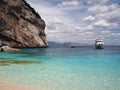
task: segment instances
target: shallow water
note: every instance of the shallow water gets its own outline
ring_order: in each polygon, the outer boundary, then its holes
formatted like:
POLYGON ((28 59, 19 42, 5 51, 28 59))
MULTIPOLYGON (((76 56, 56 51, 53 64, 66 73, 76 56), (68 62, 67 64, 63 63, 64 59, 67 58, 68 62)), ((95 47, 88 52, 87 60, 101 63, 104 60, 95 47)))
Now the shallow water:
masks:
POLYGON ((79 48, 47 48, 37 49, 39 48, 31 49, 24 49, 23 48, 21 52, 13 53, 9 52, 0 52, 0 59, 5 60, 3 59, 10 60, 12 59, 20 61, 22 60, 39 62, 41 63, 29 64, 25 65, 19 64, 12 64, 8 66, 0 66, 0 80, 2 80, 2 77, 5 77, 6 81, 10 82, 15 83, 33 86, 34 87, 38 87, 42 88, 46 90, 120 90, 120 47, 105 47, 105 49, 101 50, 97 50, 92 47, 81 47, 79 48))

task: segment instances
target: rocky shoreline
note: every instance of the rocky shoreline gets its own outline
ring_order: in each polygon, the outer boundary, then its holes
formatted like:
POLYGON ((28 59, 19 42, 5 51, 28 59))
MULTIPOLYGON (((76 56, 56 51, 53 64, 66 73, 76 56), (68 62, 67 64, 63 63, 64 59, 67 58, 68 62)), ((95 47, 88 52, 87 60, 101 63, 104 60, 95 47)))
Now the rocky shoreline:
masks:
POLYGON ((13 48, 8 46, 3 46, 1 47, 0 48, 0 52, 17 52, 21 50, 17 48, 13 48))

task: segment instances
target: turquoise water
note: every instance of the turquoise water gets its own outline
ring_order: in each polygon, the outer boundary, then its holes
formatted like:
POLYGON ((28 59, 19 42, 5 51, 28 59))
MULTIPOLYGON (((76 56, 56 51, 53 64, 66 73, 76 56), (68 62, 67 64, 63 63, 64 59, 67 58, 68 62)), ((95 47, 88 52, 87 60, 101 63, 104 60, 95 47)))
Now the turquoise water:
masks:
POLYGON ((45 90, 120 90, 120 47, 105 47, 105 49, 101 50, 97 50, 92 47, 82 47, 78 48, 47 48, 37 49, 39 48, 31 49, 22 49, 21 52, 13 53, 9 52, 0 52, 0 59, 7 59, 24 60, 37 61, 41 62, 36 64, 20 65, 15 65, 15 64, 7 66, 0 66, 0 81, 1 81, 3 77, 5 80, 9 82, 27 85, 35 87, 39 87, 44 89, 45 90))

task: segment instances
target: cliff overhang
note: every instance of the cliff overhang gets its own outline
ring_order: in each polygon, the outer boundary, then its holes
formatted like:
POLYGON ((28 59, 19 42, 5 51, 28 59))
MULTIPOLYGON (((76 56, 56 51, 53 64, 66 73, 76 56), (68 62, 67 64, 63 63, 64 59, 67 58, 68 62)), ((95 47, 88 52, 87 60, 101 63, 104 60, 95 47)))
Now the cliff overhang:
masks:
POLYGON ((6 45, 12 47, 48 47, 47 41, 46 39, 46 35, 44 29, 45 31, 45 22, 37 12, 24 0, 0 0, 0 46, 2 46, 6 45))

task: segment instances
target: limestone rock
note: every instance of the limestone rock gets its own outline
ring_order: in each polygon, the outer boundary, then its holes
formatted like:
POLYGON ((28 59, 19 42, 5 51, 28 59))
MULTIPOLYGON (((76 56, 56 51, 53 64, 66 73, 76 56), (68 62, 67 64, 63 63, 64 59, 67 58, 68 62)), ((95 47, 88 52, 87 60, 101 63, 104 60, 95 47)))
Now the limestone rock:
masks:
POLYGON ((20 49, 14 48, 12 48, 8 46, 2 46, 0 49, 0 51, 5 52, 16 52, 20 51, 20 49))
POLYGON ((0 45, 5 44, 8 46, 13 47, 47 47, 48 45, 46 40, 46 36, 44 31, 45 27, 45 23, 44 21, 36 11, 24 0, 0 0, 0 45))

